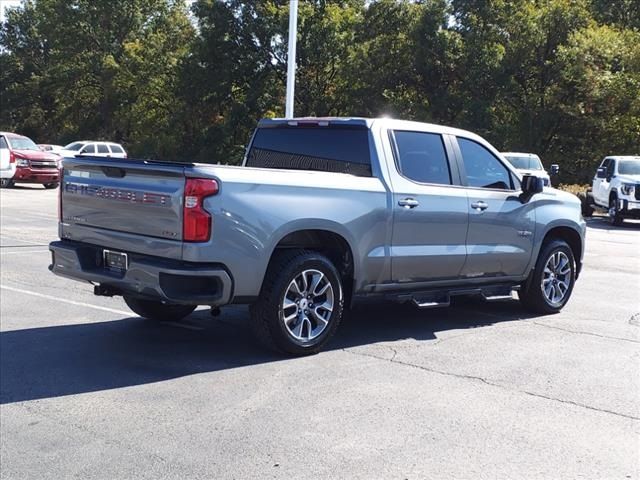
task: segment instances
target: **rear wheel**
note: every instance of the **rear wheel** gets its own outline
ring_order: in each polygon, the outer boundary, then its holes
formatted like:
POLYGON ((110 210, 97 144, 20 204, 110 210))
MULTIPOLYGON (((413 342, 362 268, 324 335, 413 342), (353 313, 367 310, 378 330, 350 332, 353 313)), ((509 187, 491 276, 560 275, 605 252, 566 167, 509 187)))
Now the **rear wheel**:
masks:
POLYGON ((581 209, 583 217, 587 218, 592 216, 594 212, 593 203, 593 199, 591 198, 591 194, 587 192, 586 194, 584 193, 579 194, 578 197, 581 202, 581 209))
POLYGON ((14 183, 12 179, 8 178, 4 178, 0 179, 0 188, 12 188, 14 185, 14 183))
POLYGON ((54 189, 58 187, 59 185, 59 183, 55 182, 53 183, 49 183, 43 184, 44 188, 47 189, 54 189))
POLYGON ((519 296, 521 302, 526 309, 534 312, 547 314, 559 312, 567 303, 571 295, 575 281, 575 261, 572 250, 564 240, 555 239, 543 245, 534 269, 520 291, 519 296))
POLYGON ((250 307, 251 321, 254 334, 261 343, 274 350, 295 355, 305 355, 317 353, 326 344, 336 331, 342 318, 343 308, 343 290, 340 276, 332 262, 322 254, 303 250, 287 250, 276 254, 270 265, 265 278, 259 300, 250 307))
POLYGON ((190 305, 180 305, 165 303, 157 301, 142 299, 125 295, 123 298, 128 307, 135 313, 144 318, 160 321, 177 321, 182 319, 190 314, 195 310, 196 306, 190 305))

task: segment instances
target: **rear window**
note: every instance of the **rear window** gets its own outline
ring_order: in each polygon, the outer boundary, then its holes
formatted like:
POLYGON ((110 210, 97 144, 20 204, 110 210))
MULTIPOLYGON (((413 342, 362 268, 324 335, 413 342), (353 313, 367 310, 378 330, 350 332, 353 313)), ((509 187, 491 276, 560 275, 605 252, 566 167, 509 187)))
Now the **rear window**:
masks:
POLYGON ((114 153, 124 153, 123 149, 120 146, 116 145, 112 145, 114 144, 110 145, 111 151, 114 153))
POLYGON ((368 130, 363 128, 327 127, 277 127, 275 128, 262 128, 257 130, 247 157, 246 165, 252 167, 323 171, 345 173, 361 176, 371 176, 371 169, 368 136, 368 130))
POLYGON ((539 158, 535 156, 525 156, 505 155, 505 157, 516 169, 533 170, 542 170, 543 168, 541 162, 539 158))
POLYGON ((26 137, 9 137, 9 142, 12 149, 17 150, 39 150, 36 144, 30 139, 26 137))
POLYGON ((80 142, 75 142, 70 144, 69 144, 64 147, 65 150, 75 151, 79 150, 83 147, 84 143, 80 142))

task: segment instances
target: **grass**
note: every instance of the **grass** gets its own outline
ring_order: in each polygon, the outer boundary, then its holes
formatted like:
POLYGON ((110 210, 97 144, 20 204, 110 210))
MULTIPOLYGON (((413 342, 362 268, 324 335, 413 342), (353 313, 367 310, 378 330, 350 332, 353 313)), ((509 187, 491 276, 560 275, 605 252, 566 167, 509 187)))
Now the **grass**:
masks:
POLYGON ((559 184, 556 188, 560 190, 566 191, 575 195, 582 194, 586 193, 587 189, 591 186, 587 184, 559 184))

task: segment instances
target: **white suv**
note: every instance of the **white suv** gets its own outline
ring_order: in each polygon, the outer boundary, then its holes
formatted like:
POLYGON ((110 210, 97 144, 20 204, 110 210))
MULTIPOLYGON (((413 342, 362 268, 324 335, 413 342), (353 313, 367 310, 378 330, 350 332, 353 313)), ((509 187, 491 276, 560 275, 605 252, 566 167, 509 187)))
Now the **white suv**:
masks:
POLYGON ((63 149, 57 150, 53 150, 53 152, 64 157, 66 156, 71 157, 78 155, 120 158, 127 158, 127 154, 123 147, 119 144, 111 142, 91 141, 77 141, 66 145, 63 149))
POLYGON ((625 218, 640 218, 640 156, 609 156, 604 159, 597 171, 592 184, 592 189, 587 199, 592 206, 607 211, 612 225, 621 225, 625 218))
MULTIPOLYGON (((518 171, 524 175, 532 175, 542 178, 545 186, 551 186, 550 175, 544 168, 538 155, 531 153, 507 152, 502 152, 502 154, 518 171)), ((551 174, 554 175, 559 172, 559 167, 556 163, 551 166, 551 174)))

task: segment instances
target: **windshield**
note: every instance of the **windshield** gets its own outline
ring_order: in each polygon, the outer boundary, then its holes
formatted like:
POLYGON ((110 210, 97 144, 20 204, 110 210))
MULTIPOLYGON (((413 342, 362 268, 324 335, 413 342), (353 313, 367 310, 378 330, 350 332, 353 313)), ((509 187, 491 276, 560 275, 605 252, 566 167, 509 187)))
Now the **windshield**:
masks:
POLYGON ((80 150, 83 146, 84 144, 80 142, 74 142, 70 144, 69 144, 64 147, 65 150, 75 151, 80 150))
POLYGON ((17 150, 39 150, 38 146, 30 139, 26 137, 8 137, 11 145, 12 149, 17 150))
POLYGON ((618 173, 622 175, 640 175, 640 159, 636 160, 621 160, 618 169, 618 173))
POLYGON ((513 156, 509 155, 504 157, 517 169, 528 170, 543 170, 543 168, 540 159, 536 156, 513 156))

